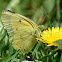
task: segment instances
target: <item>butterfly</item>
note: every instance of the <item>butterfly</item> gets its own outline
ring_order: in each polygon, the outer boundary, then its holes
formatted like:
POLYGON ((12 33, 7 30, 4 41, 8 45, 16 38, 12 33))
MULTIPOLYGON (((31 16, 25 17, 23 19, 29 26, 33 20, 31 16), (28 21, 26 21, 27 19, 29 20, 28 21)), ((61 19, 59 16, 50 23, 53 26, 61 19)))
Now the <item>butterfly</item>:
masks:
POLYGON ((36 43, 37 42, 36 38, 39 37, 40 37, 40 33, 41 33, 40 29, 39 29, 37 24, 29 19, 29 18, 26 17, 16 13, 9 10, 6 10, 2 11, 2 14, 1 19, 5 28, 7 31, 9 35, 9 41, 13 43, 12 44, 12 45, 15 50, 17 50, 21 49, 21 52, 25 54, 26 53, 30 52, 36 43), (12 42, 12 41, 13 41, 14 42, 12 42))

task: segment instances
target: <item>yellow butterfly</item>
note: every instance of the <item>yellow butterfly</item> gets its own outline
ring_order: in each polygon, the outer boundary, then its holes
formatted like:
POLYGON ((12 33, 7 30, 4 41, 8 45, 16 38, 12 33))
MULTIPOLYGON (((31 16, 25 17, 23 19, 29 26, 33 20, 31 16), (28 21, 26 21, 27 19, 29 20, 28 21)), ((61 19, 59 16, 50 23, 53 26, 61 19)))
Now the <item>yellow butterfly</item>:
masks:
POLYGON ((17 50, 21 49, 21 52, 25 54, 26 53, 30 52, 34 46, 37 41, 36 42, 36 37, 40 37, 40 33, 41 33, 40 29, 39 29, 37 24, 32 21, 24 16, 18 14, 10 11, 9 10, 7 11, 3 11, 2 13, 2 17, 1 18, 4 25, 7 30, 7 31, 9 35, 9 41, 11 42, 13 40, 12 44, 13 48, 17 50))

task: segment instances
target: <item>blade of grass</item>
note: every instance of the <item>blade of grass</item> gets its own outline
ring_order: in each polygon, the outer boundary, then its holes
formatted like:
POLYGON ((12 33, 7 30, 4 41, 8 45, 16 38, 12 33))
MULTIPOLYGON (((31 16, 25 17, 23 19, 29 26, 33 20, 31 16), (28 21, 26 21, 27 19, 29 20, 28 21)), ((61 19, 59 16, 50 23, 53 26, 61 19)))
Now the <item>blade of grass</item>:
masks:
POLYGON ((60 11, 60 0, 56 0, 57 7, 57 11, 56 15, 59 25, 60 28, 60 16, 61 18, 60 11))
POLYGON ((48 24, 51 28, 52 26, 51 21, 48 15, 47 14, 46 10, 42 7, 41 6, 42 10, 43 8, 44 14, 45 15, 48 22, 48 24))
POLYGON ((18 51, 13 55, 2 62, 9 62, 10 60, 14 60, 15 61, 16 54, 17 55, 20 51, 21 50, 18 51))

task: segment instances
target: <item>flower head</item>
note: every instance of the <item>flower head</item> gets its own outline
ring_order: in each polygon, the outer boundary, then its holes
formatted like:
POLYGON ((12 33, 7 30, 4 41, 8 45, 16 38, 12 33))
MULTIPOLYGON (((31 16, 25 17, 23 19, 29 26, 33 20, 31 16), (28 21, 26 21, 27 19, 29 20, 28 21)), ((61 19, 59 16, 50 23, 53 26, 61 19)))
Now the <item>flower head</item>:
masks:
POLYGON ((60 39, 62 40, 62 27, 58 28, 60 27, 54 27, 56 28, 52 27, 52 31, 49 27, 48 30, 44 31, 40 34, 41 36, 41 38, 35 38, 37 39, 43 42, 43 43, 47 43, 48 45, 46 46, 58 46, 53 43, 53 42, 57 40, 61 40, 60 39))

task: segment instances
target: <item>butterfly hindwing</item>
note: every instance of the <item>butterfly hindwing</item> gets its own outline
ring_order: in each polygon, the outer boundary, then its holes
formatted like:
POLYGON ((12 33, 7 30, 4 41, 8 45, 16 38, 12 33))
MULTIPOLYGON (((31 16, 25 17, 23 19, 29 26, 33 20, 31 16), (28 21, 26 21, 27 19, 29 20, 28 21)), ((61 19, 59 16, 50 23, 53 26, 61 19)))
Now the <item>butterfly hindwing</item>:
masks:
POLYGON ((34 46, 36 42, 36 36, 34 35, 34 30, 31 29, 30 27, 22 27, 22 28, 19 28, 19 30, 15 32, 15 36, 14 36, 14 42, 13 42, 13 46, 15 45, 16 46, 15 49, 18 49, 19 48, 19 49, 22 48, 23 49, 22 52, 29 52, 34 46), (20 32, 20 34, 18 32, 20 32), (19 47, 21 47, 19 48, 19 47), (26 28, 27 28, 27 29, 26 28), (25 30, 24 30, 25 29, 25 30), (33 33, 32 33, 33 32, 33 33), (18 34, 17 33, 18 33, 18 34), (18 35, 19 35, 19 36, 18 35), (17 36, 18 36, 18 37, 17 36), (19 46, 19 47, 18 47, 19 46))

